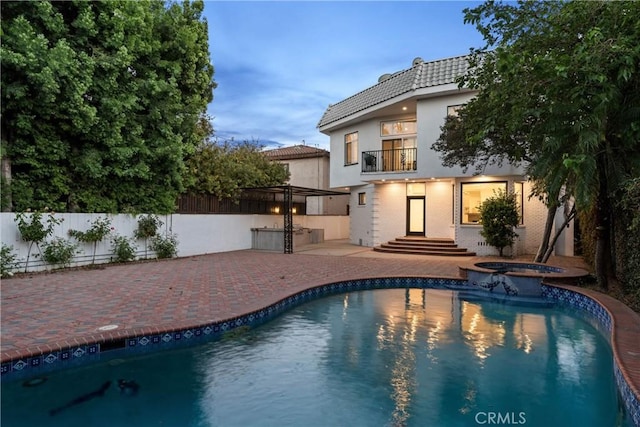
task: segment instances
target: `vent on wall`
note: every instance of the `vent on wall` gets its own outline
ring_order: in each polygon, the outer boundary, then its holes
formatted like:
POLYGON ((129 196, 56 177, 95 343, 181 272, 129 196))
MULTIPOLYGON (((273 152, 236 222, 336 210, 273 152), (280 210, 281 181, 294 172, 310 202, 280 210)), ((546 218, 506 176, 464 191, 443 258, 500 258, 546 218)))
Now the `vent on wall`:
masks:
POLYGON ((483 241, 479 241, 478 243, 477 241, 477 246, 489 246, 489 244, 487 242, 483 241))

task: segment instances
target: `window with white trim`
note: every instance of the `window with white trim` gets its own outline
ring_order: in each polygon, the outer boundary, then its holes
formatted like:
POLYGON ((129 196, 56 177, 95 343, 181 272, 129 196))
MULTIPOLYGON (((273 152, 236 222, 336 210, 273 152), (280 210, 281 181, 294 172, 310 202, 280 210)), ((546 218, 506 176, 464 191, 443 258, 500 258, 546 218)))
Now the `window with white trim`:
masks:
POLYGON ((524 226, 524 182, 516 182, 514 185, 514 191, 516 195, 518 203, 519 214, 520 218, 520 224, 524 226))
POLYGON ((344 164, 347 165, 358 164, 358 132, 354 132, 345 135, 344 144, 345 159, 344 164))
POLYGON ((416 120, 397 120, 395 121, 389 121, 381 122, 381 136, 405 135, 410 134, 416 134, 417 131, 416 120))
POLYGON ((480 207, 487 198, 495 196, 499 190, 507 191, 507 181, 496 181, 492 182, 469 182, 461 184, 461 224, 477 224, 480 220, 480 207))

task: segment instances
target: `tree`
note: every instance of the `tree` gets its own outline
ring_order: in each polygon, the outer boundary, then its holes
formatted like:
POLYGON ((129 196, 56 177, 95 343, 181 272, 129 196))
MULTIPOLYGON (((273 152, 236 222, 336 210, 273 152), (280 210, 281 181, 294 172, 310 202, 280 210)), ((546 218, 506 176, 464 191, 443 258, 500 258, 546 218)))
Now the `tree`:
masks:
POLYGON ((283 184, 289 179, 289 173, 282 164, 269 161, 261 151, 262 147, 258 143, 246 141, 239 143, 232 141, 204 141, 187 161, 187 169, 185 179, 187 192, 193 194, 211 194, 221 198, 237 198, 242 188, 270 186, 283 184))
POLYGON ((180 4, 155 0, 128 1, 115 0, 98 2, 51 2, 1 2, 3 43, 1 47, 2 83, 2 165, 3 190, 10 190, 10 198, 3 196, 3 209, 23 210, 47 206, 58 210, 94 212, 136 211, 169 212, 173 210, 176 198, 183 188, 184 157, 194 151, 199 142, 195 130, 197 122, 211 100, 214 87, 212 66, 209 61, 207 23, 201 17, 203 2, 199 0, 180 4))
POLYGON ((480 233, 488 244, 498 249, 500 258, 503 256, 503 251, 505 247, 512 247, 515 239, 518 235, 514 230, 520 220, 518 212, 518 199, 515 193, 502 190, 484 200, 479 209, 482 228, 480 233))
POLYGON ((637 65, 640 61, 640 48, 637 42, 640 38, 640 4, 632 2, 549 2, 521 1, 516 4, 488 1, 475 8, 465 10, 465 22, 473 24, 483 35, 486 46, 471 51, 470 72, 460 80, 460 84, 478 90, 478 95, 461 110, 459 119, 447 121, 440 140, 432 147, 445 153, 443 161, 468 166, 478 160, 482 163, 506 161, 526 163, 527 172, 534 181, 538 196, 545 197, 550 210, 557 208, 561 191, 574 199, 579 210, 595 205, 597 229, 595 268, 600 284, 605 286, 610 258, 610 227, 614 194, 626 177, 637 176, 640 172, 640 77, 637 65), (456 143, 449 146, 450 135, 457 135, 456 143))

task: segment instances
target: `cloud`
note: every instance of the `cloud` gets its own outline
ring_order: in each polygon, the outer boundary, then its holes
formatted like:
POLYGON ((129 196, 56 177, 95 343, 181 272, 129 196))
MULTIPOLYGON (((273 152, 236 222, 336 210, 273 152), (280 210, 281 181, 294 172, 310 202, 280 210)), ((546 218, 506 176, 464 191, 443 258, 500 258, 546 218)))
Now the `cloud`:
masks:
POLYGON ((209 24, 209 42, 217 87, 214 92, 214 99, 208 111, 214 118, 213 123, 217 136, 231 135, 238 139, 256 139, 276 144, 293 145, 305 140, 307 144, 328 148, 329 139, 317 130, 316 125, 327 107, 376 83, 381 74, 409 68, 413 59, 418 56, 430 60, 467 53, 470 47, 479 45, 480 38, 471 27, 462 25, 462 9, 479 3, 447 2, 210 2, 205 2, 205 15, 209 24))

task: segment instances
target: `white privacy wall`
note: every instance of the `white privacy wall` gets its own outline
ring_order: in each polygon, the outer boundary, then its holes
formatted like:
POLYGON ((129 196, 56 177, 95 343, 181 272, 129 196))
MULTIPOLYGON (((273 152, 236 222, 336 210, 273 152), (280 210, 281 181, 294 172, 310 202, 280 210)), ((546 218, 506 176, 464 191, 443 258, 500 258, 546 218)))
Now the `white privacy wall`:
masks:
MULTIPOLYGON (((283 217, 275 215, 189 215, 173 214, 158 216, 164 225, 157 232, 162 233, 171 233, 177 236, 178 244, 178 256, 190 256, 211 253, 250 249, 252 243, 251 228, 283 228, 283 217)), ((130 215, 86 214, 56 213, 55 218, 63 219, 62 223, 54 228, 54 233, 48 240, 58 236, 77 243, 74 239, 68 236, 69 229, 86 231, 97 217, 109 217, 113 228, 112 233, 96 246, 96 263, 104 263, 112 261, 112 255, 110 239, 114 234, 132 238, 137 227, 137 217, 130 215)), ((293 220, 294 224, 307 228, 323 228, 325 240, 345 239, 349 238, 349 216, 310 216, 294 215, 293 220)), ((13 247, 13 251, 18 257, 21 267, 17 271, 24 271, 28 250, 28 243, 22 240, 15 221, 15 213, 0 213, 0 235, 2 244, 13 247)), ((92 260, 93 245, 79 243, 80 252, 73 261, 72 266, 88 265, 92 260)), ((34 244, 29 261, 29 271, 39 271, 48 268, 38 255, 38 250, 34 244)), ((145 245, 143 240, 136 240, 138 258, 145 257, 145 245)), ((148 250, 148 257, 155 257, 152 252, 148 250)), ((43 223, 49 215, 44 214, 43 223)))

